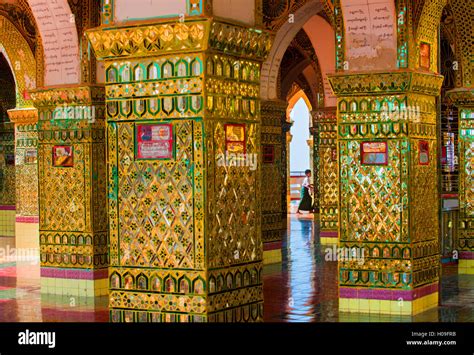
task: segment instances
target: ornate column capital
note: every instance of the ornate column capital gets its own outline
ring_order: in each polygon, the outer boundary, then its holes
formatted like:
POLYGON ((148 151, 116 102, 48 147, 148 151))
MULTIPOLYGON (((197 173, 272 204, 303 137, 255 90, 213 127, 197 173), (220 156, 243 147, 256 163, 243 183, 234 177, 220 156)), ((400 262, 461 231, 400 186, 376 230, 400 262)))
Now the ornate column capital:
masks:
POLYGON ((127 59, 141 57, 153 57, 189 51, 204 51, 211 50, 221 52, 226 54, 263 62, 269 53, 273 40, 273 36, 270 32, 241 25, 233 24, 211 18, 189 19, 184 22, 178 22, 174 19, 166 19, 159 23, 105 28, 106 27, 98 27, 85 32, 94 50, 97 59, 104 60, 127 59))
POLYGON ((372 95, 383 94, 414 93, 439 96, 444 76, 436 74, 416 71, 407 69, 388 72, 371 72, 349 73, 337 73, 328 76, 333 91, 338 97, 349 96, 372 95))
POLYGON ((54 87, 39 88, 31 91, 30 95, 36 108, 45 107, 51 107, 63 105, 70 105, 74 106, 85 105, 92 105, 97 103, 104 104, 105 98, 105 89, 104 85, 78 85, 54 87))
POLYGON ((457 88, 447 92, 447 96, 448 100, 456 106, 461 107, 474 107, 474 88, 457 88))
POLYGON ((311 111, 312 123, 313 126, 316 126, 318 122, 336 122, 337 120, 337 108, 335 107, 326 107, 324 108, 320 108, 311 111))
POLYGON ((38 119, 38 112, 36 108, 17 108, 15 109, 7 110, 9 118, 11 122, 15 123, 15 125, 20 124, 32 124, 37 123, 38 119))

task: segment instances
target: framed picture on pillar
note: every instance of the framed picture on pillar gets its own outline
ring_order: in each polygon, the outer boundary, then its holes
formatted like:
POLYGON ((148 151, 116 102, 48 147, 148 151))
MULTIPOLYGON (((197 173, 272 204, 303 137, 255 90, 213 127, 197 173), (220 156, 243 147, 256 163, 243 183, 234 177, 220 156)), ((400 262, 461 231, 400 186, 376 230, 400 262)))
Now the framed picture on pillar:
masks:
POLYGON ((388 165, 388 147, 387 142, 383 141, 381 142, 362 142, 360 146, 361 148, 361 165, 388 165))
POLYGON ((27 149, 26 151, 25 149, 24 164, 29 165, 31 164, 32 165, 37 163, 37 150, 35 149, 27 149))
POLYGON ((54 146, 52 152, 52 163, 54 167, 73 167, 74 165, 74 153, 73 146, 54 146))
POLYGON ((429 142, 425 141, 419 141, 419 165, 429 165, 430 158, 429 155, 429 142))
POLYGON ((173 159, 174 155, 174 143, 173 124, 136 124, 136 135, 135 140, 136 144, 135 151, 136 159, 140 160, 163 159, 173 159))
POLYGON ((424 69, 430 69, 431 60, 430 55, 431 55, 430 44, 425 42, 421 42, 420 45, 420 67, 424 69))
POLYGON ((246 135, 245 128, 246 130, 245 124, 224 124, 225 136, 225 145, 226 153, 241 154, 246 154, 246 135))

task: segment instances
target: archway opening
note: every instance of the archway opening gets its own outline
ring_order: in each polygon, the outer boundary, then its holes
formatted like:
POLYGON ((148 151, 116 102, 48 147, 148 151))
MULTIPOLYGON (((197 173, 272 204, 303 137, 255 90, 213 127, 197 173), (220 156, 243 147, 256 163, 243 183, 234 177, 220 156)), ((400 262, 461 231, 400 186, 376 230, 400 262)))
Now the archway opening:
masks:
POLYGON ((0 51, 0 248, 15 247, 15 205, 16 201, 15 186, 15 143, 14 124, 9 121, 7 111, 16 107, 16 88, 15 79, 7 59, 0 51))
MULTIPOLYGON (((295 27, 286 32, 282 26, 283 39, 279 43, 277 35, 275 46, 266 63, 271 67, 268 72, 273 74, 266 78, 265 63, 262 73, 262 97, 286 102, 286 122, 282 122, 283 137, 286 142, 283 147, 284 166, 282 172, 286 177, 287 199, 286 203, 287 227, 282 239, 282 265, 284 270, 279 277, 278 286, 268 275, 264 282, 264 294, 283 294, 290 301, 286 304, 278 305, 266 301, 264 314, 266 319, 271 319, 276 312, 284 313, 286 318, 291 321, 310 321, 321 317, 314 314, 311 304, 320 307, 333 307, 334 296, 337 292, 337 262, 331 261, 326 262, 324 258, 325 247, 320 243, 318 214, 310 213, 314 206, 317 212, 320 199, 316 188, 312 191, 308 209, 297 214, 301 198, 302 186, 306 170, 312 171, 308 182, 319 187, 318 176, 318 167, 315 161, 320 158, 314 141, 319 139, 313 125, 318 112, 334 108, 335 100, 327 82, 327 75, 335 69, 334 32, 330 24, 324 16, 316 11, 301 17, 295 14, 295 27), (327 296, 320 297, 323 286, 327 296)), ((271 273, 272 269, 268 266, 266 273, 271 273)))
MULTIPOLYGON (((293 214, 298 212, 298 207, 302 201, 302 197, 304 193, 303 186, 306 176, 305 170, 313 171, 312 156, 312 138, 309 133, 310 123, 310 109, 304 99, 300 98, 294 105, 290 113, 290 118, 292 125, 290 132, 289 157, 289 176, 290 202, 288 209, 289 213, 293 214)), ((308 178, 310 184, 314 183, 311 175, 308 178)), ((311 207, 314 196, 311 194, 311 207)), ((299 212, 304 213, 310 213, 306 210, 299 212)))

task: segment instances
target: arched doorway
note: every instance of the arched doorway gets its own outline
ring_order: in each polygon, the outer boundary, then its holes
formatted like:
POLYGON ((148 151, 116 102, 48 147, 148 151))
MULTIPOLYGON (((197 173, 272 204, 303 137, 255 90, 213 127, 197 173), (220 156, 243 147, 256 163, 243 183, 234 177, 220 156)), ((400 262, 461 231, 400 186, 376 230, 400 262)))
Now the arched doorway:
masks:
MULTIPOLYGON (((289 207, 293 196, 293 205, 298 204, 300 195, 300 186, 291 175, 293 144, 298 141, 303 148, 305 157, 299 160, 305 160, 303 171, 309 168, 313 171, 313 181, 316 187, 314 199, 318 209, 320 202, 320 185, 328 186, 324 179, 320 181, 320 154, 333 153, 331 145, 335 145, 334 129, 336 121, 326 120, 328 116, 335 118, 335 100, 328 83, 326 75, 335 69, 334 33, 330 20, 322 9, 322 3, 315 1, 308 1, 294 12, 294 23, 282 25, 277 33, 274 46, 263 68, 261 89, 263 98, 278 99, 285 120, 282 124, 284 144, 285 170, 281 172, 287 176, 287 182, 284 186, 286 197, 288 217, 286 232, 283 237, 281 271, 278 271, 279 286, 274 285, 271 270, 277 266, 268 266, 266 278, 264 282, 265 296, 265 319, 274 320, 277 312, 283 318, 291 321, 334 320, 337 294, 337 262, 324 260, 325 247, 321 243, 319 224, 319 215, 307 214, 297 216, 295 207, 289 207), (320 153, 319 146, 320 140, 318 128, 322 123, 326 138, 320 153), (279 295, 285 291, 285 300, 279 304, 274 303, 271 295, 279 295), (324 309, 328 311, 324 316, 314 309, 324 309), (321 292, 324 278, 325 292, 321 292), (295 130, 297 123, 303 125, 295 130)), ((337 156, 334 161, 329 160, 333 174, 326 174, 333 184, 323 190, 326 192, 333 188, 337 191, 337 181, 332 181, 337 174, 337 156)), ((331 242, 337 241, 337 231, 335 235, 331 242)))

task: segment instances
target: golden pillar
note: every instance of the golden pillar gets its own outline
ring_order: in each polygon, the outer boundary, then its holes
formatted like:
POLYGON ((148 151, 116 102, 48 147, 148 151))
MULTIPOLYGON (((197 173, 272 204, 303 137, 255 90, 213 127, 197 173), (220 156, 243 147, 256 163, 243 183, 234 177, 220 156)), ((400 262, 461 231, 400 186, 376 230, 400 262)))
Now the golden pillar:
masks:
POLYGON ((98 59, 104 62, 106 69, 106 104, 109 187, 110 262, 109 277, 111 321, 148 322, 260 321, 263 314, 260 174, 261 170, 261 125, 259 91, 260 66, 271 45, 269 35, 260 30, 202 17, 180 22, 169 20, 154 24, 94 29, 87 34, 98 59))
POLYGON ((262 237, 264 250, 263 255, 264 264, 278 263, 282 261, 282 240, 287 227, 287 178, 286 165, 287 161, 285 152, 286 148, 286 135, 283 131, 282 125, 286 120, 287 103, 283 101, 264 101, 261 105, 261 118, 262 126, 261 133, 262 155, 262 170, 261 174, 262 178, 261 186, 262 206, 262 237))
MULTIPOLYGON (((293 121, 284 121, 282 129, 283 127, 284 145, 285 146, 284 153, 284 159, 286 163, 285 166, 286 176, 286 180, 285 184, 286 188, 286 204, 288 213, 290 213, 291 199, 291 180, 290 157, 290 149, 291 143, 293 136, 291 133, 291 128, 293 124, 293 121)), ((288 217, 287 219, 287 226, 288 224, 288 217)))
POLYGON ((338 230, 338 169, 337 146, 337 131, 336 108, 322 108, 312 111, 313 128, 314 152, 316 170, 314 175, 315 179, 317 206, 319 208, 320 236, 320 240, 322 244, 337 244, 338 230))
POLYGON ((16 202, 15 179, 15 142, 14 123, 6 121, 7 122, 0 122, 0 234, 1 242, 11 246, 15 233, 15 206, 16 202))
POLYGON ((8 116, 15 126, 15 146, 16 202, 15 243, 17 249, 39 249, 38 186, 37 154, 38 136, 37 128, 38 116, 38 111, 34 108, 21 108, 19 109, 13 109, 8 111, 8 116))
POLYGON ((106 160, 104 118, 104 86, 77 85, 67 87, 35 90, 30 94, 38 111, 38 158, 41 285, 42 293, 84 297, 98 296, 107 294, 107 246, 106 181, 106 160))
POLYGON ((437 129, 436 98, 439 94, 442 81, 442 76, 408 70, 401 70, 396 72, 353 74, 337 74, 329 77, 333 90, 338 97, 338 108, 337 112, 340 192, 339 199, 339 247, 337 251, 339 262, 339 305, 341 311, 409 315, 413 315, 438 305, 438 285, 440 268, 439 251, 439 224, 437 162, 437 129))
POLYGON ((458 107, 459 117, 459 201, 460 205, 459 228, 458 245, 459 255, 459 261, 458 270, 459 274, 474 274, 474 172, 474 90, 471 88, 452 89, 448 94, 449 99, 458 107))

